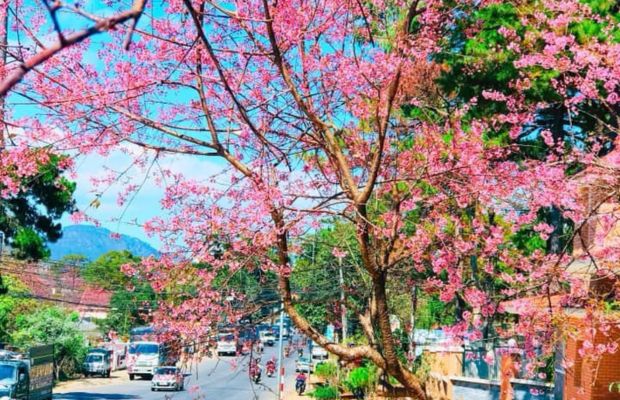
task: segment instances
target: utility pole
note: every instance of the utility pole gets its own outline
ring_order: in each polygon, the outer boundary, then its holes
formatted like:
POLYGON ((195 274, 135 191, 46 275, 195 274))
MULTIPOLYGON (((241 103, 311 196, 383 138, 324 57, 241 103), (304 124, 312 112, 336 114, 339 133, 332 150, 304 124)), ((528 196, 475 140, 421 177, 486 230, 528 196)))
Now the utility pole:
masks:
POLYGON ((278 374, 277 395, 276 400, 282 400, 284 381, 284 377, 283 354, 283 336, 284 314, 284 307, 282 303, 281 304, 279 324, 279 336, 278 357, 278 361, 277 365, 279 373, 278 374))
POLYGON ((346 341, 347 337, 348 324, 347 323, 347 310, 345 302, 344 281, 343 268, 342 261, 342 257, 339 257, 339 274, 341 297, 340 295, 341 309, 342 331, 342 340, 343 344, 346 341))
MULTIPOLYGON (((5 1, 0 7, 0 61, 2 64, 2 72, 1 76, 3 79, 6 75, 8 48, 8 7, 9 9, 8 1, 5 1)), ((5 96, 0 96, 0 150, 5 149, 5 138, 6 118, 5 96)))
POLYGON ((414 285, 412 285, 411 294, 411 305, 410 322, 411 328, 410 326, 409 341, 409 357, 412 363, 415 356, 415 315, 417 307, 417 287, 414 285))

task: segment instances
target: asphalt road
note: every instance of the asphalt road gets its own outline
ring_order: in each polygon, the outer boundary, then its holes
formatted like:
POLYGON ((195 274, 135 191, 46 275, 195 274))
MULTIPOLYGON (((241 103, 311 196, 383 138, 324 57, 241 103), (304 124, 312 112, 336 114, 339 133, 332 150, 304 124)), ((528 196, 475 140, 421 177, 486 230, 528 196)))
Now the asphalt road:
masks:
MULTIPOLYGON (((80 388, 69 392, 54 394, 54 400, 98 400, 171 399, 177 400, 202 399, 231 400, 270 400, 276 398, 277 377, 268 378, 265 373, 264 363, 272 357, 277 355, 277 345, 273 347, 266 347, 261 359, 263 370, 262 378, 258 386, 250 381, 248 370, 249 356, 235 357, 226 357, 207 359, 192 367, 190 376, 186 378, 184 392, 151 392, 149 380, 139 380, 129 381, 124 379, 112 380, 107 384, 101 386, 80 388)), ((285 374, 285 391, 290 391, 294 386, 294 369, 296 354, 292 354, 284 360, 285 374)), ((119 371, 124 378, 125 371, 119 371)))

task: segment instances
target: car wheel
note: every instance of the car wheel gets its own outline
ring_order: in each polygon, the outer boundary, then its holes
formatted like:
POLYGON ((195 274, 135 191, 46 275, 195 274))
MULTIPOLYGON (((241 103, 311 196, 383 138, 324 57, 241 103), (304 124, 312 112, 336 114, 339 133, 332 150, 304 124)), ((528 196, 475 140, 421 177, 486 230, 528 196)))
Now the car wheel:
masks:
POLYGON ((151 391, 158 391, 154 388, 151 388, 151 391))
POLYGON ((135 378, 134 374, 129 374, 129 377, 130 381, 133 381, 135 378))

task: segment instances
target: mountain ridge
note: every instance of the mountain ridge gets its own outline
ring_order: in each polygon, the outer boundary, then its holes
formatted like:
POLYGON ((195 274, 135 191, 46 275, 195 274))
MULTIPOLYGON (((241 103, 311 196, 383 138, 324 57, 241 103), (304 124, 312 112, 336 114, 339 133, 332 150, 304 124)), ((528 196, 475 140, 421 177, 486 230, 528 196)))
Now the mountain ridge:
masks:
POLYGON ((63 235, 56 243, 48 243, 51 253, 51 260, 58 260, 70 254, 80 254, 92 261, 96 259, 100 256, 110 251, 117 251, 128 250, 133 254, 140 257, 155 256, 159 255, 158 251, 147 243, 137 238, 127 235, 121 234, 117 239, 113 232, 106 228, 80 224, 81 225, 70 225, 63 228, 63 235))

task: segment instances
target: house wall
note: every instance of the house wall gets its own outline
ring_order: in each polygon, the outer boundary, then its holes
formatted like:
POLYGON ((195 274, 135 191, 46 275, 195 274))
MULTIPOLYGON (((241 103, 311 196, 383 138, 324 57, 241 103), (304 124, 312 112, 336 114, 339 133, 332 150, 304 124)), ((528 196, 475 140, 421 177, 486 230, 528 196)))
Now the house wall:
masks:
MULTIPOLYGON (((499 381, 492 381, 484 379, 480 379, 463 377, 452 377, 453 400, 500 400, 500 385, 499 381)), ((553 395, 553 385, 530 381, 513 379, 511 382, 514 400, 554 400, 553 395)))
MULTIPOLYGON (((609 386, 612 382, 620 382, 620 355, 617 351, 615 354, 606 353, 599 359, 595 360, 581 357, 578 351, 583 344, 582 340, 569 338, 565 344, 565 358, 569 366, 566 370, 564 389, 564 400, 615 400, 620 399, 620 393, 610 393, 609 386)), ((620 329, 617 328, 612 330, 611 334, 609 338, 600 334, 595 337, 594 342, 595 347, 599 344, 608 344, 611 336, 616 338, 620 337, 620 329)))

